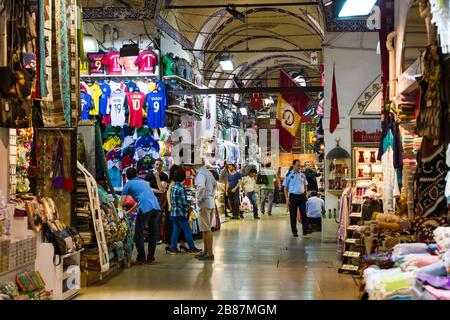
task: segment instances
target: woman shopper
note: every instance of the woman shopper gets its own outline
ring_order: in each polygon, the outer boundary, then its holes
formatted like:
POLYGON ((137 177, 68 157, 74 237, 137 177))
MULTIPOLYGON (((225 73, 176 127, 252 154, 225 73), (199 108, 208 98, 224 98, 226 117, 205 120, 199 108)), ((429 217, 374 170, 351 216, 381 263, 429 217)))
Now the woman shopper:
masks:
MULTIPOLYGON (((170 214, 172 210, 170 192, 171 194, 171 190, 175 183, 174 180, 175 172, 182 167, 178 165, 172 165, 169 171, 169 179, 168 183, 169 183, 166 195, 167 201, 167 209, 166 228, 166 232, 165 243, 170 245, 172 240, 173 227, 173 223, 170 218, 170 214)), ((182 251, 188 252, 190 251, 186 244, 186 240, 185 239, 184 234, 181 233, 179 237, 180 246, 179 247, 182 251)))
POLYGON ((226 193, 231 203, 232 209, 232 215, 233 215, 231 219, 239 219, 239 215, 242 219, 243 217, 242 213, 240 216, 240 200, 239 196, 240 188, 242 180, 242 177, 240 173, 236 171, 236 165, 231 163, 228 166, 228 172, 229 172, 226 189, 226 193))
POLYGON ((253 213, 254 219, 261 219, 258 215, 258 208, 256 200, 256 183, 257 171, 256 169, 252 169, 249 171, 249 175, 244 177, 242 181, 242 185, 244 193, 249 199, 253 207, 253 213))
POLYGON ((189 246, 189 253, 195 254, 201 252, 201 250, 196 248, 195 245, 189 223, 189 207, 190 203, 187 199, 187 194, 182 182, 187 178, 185 173, 180 167, 173 172, 174 177, 173 178, 174 183, 170 190, 170 201, 171 211, 170 218, 173 224, 172 239, 170 247, 166 248, 166 252, 173 254, 179 253, 178 246, 178 239, 182 230, 189 246))
POLYGON ((220 171, 219 182, 222 183, 224 187, 225 186, 224 198, 225 210, 224 208, 225 216, 225 217, 229 217, 228 212, 228 207, 229 201, 228 196, 226 191, 226 187, 228 180, 229 175, 228 166, 227 162, 225 160, 221 173, 220 171))

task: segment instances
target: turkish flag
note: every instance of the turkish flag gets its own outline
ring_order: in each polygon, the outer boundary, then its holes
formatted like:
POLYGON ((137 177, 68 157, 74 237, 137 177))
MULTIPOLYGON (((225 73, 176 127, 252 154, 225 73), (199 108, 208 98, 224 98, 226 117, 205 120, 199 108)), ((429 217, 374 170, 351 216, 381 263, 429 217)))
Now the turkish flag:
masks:
POLYGON ((336 87, 335 74, 335 67, 333 64, 333 68, 332 89, 331 103, 330 118, 330 125, 329 129, 330 133, 333 133, 337 127, 337 126, 340 122, 338 106, 337 91, 336 87))
MULTIPOLYGON (((280 146, 286 151, 291 151, 295 141, 295 136, 299 126, 300 121, 297 122, 296 119, 301 119, 302 122, 311 122, 310 118, 303 117, 303 114, 310 101, 309 96, 302 92, 294 92, 292 93, 281 93, 280 96, 283 100, 282 104, 278 103, 278 109, 279 109, 277 118, 276 127, 279 131, 280 146), (287 117, 283 115, 280 108, 284 108, 286 110, 291 109, 293 112, 293 117, 287 117), (286 124, 282 123, 283 119, 288 121, 293 120, 294 127, 290 127, 288 131, 286 124)), ((279 87, 298 87, 294 80, 283 70, 280 70, 280 74, 279 87)))

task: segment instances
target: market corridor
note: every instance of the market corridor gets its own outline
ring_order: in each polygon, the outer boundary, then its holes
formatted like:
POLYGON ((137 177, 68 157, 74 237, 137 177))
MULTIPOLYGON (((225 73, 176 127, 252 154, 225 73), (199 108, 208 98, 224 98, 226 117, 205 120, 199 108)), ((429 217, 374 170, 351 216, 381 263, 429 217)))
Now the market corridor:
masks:
POLYGON ((140 266, 127 269, 104 284, 83 288, 78 299, 257 299, 358 299, 358 288, 351 276, 338 274, 335 267, 336 255, 336 246, 332 244, 321 244, 319 232, 304 238, 293 238, 290 233, 287 213, 285 207, 274 208, 273 217, 264 216, 259 222, 248 217, 243 221, 230 221, 223 224, 221 232, 215 232, 215 262, 202 262, 187 254, 173 256, 164 254, 164 244, 158 247, 157 264, 152 266, 140 266))

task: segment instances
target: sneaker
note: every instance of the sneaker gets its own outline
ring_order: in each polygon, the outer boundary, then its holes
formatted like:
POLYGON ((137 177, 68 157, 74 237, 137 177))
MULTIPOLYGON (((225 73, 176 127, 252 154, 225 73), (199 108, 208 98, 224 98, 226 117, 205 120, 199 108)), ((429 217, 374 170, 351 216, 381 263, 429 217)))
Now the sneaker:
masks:
POLYGON ((205 255, 202 256, 198 258, 199 260, 204 261, 210 261, 214 260, 214 255, 212 255, 210 256, 205 254, 205 255))
POLYGON ((160 240, 156 242, 156 245, 160 245, 164 242, 161 240, 160 240))
POLYGON ((200 259, 198 258, 202 257, 206 255, 206 252, 202 252, 199 254, 195 255, 195 258, 200 259))
POLYGON ((145 264, 145 262, 137 260, 133 262, 132 261, 131 265, 136 266, 141 266, 145 264))

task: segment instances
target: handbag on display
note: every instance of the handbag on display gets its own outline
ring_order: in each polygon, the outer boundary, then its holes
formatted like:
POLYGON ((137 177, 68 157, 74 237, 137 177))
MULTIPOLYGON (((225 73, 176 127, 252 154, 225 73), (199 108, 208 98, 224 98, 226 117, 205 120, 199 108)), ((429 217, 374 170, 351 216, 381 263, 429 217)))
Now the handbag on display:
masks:
POLYGON ((138 56, 140 51, 139 48, 140 47, 136 44, 124 44, 120 50, 120 57, 134 56, 138 56))
POLYGON ((68 229, 68 231, 72 238, 72 240, 75 246, 75 249, 78 251, 84 248, 84 242, 78 231, 73 227, 72 227, 68 229))

